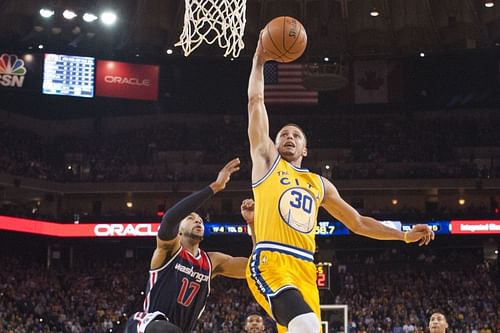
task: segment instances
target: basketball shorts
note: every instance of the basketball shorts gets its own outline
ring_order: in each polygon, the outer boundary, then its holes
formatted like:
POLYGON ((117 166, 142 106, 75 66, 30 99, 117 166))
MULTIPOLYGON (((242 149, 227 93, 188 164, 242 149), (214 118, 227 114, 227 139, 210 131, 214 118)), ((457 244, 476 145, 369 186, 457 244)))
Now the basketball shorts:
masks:
MULTIPOLYGON (((316 282, 316 267, 313 261, 313 254, 302 249, 283 244, 272 242, 260 242, 256 244, 255 249, 250 258, 246 273, 246 279, 250 290, 257 302, 264 308, 268 315, 274 318, 271 304, 273 298, 281 292, 288 289, 293 288, 297 289, 301 294, 305 301, 320 319, 320 311, 319 294, 316 282)), ((278 332, 282 333, 287 331, 287 327, 277 324, 278 332)))

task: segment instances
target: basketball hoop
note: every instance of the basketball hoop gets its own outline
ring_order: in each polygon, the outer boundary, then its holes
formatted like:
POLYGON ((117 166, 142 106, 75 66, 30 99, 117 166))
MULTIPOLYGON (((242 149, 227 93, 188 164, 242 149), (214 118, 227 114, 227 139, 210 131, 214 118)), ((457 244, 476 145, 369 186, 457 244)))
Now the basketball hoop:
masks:
POLYGON ((319 91, 338 90, 344 87, 348 84, 347 73, 348 71, 346 66, 344 66, 340 63, 311 63, 304 66, 303 75, 303 83, 306 88, 319 91))
POLYGON ((241 51, 244 47, 243 37, 246 20, 246 0, 185 0, 185 5, 184 26, 179 41, 174 45, 182 47, 186 57, 190 54, 204 42, 211 44, 217 42, 220 48, 225 49, 224 57, 231 55, 235 58, 238 57, 241 51))

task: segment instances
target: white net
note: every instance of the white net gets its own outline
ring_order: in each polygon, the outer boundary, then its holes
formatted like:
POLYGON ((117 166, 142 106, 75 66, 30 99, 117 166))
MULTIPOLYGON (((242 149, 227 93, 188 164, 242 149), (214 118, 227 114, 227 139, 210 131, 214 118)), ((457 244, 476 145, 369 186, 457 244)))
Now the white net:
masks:
POLYGON ((179 40, 174 46, 182 46, 185 57, 190 54, 204 42, 211 44, 218 42, 219 47, 225 49, 224 56, 232 55, 234 58, 238 57, 241 51, 244 47, 243 37, 246 20, 246 0, 185 0, 185 4, 184 27, 179 40))

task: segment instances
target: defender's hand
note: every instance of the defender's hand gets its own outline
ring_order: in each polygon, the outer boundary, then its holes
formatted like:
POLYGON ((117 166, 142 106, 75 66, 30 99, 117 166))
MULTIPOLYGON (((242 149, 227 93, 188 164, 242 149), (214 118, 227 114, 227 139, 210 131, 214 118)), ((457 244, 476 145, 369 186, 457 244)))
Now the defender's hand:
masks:
POLYGON ((223 168, 219 171, 217 179, 212 183, 211 182, 210 186, 214 192, 215 193, 216 193, 225 189, 226 185, 229 181, 232 174, 240 169, 239 166, 240 166, 240 162, 239 158, 235 158, 227 163, 223 168))
POLYGON ((253 225, 254 219, 254 200, 252 199, 246 199, 244 200, 243 200, 240 208, 241 212, 241 214, 246 222, 248 224, 253 225))

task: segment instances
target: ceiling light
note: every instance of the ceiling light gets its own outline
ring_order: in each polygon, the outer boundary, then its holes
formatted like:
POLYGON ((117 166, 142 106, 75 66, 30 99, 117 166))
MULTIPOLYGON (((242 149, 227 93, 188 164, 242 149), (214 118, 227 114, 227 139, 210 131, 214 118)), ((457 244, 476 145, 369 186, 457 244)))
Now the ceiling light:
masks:
POLYGON ((43 8, 39 10, 39 12, 42 17, 47 18, 48 18, 54 15, 54 11, 49 9, 43 8))
POLYGON ((39 44, 38 47, 39 49, 43 49, 44 47, 44 45, 43 44, 39 44))
POLYGON ((111 12, 103 12, 101 15, 101 19, 103 23, 107 25, 111 25, 115 23, 117 19, 117 17, 115 13, 111 12))
POLYGON ((91 13, 84 13, 83 18, 83 19, 85 22, 89 22, 89 23, 94 21, 98 19, 99 18, 95 15, 91 13))
POLYGON ((425 57, 425 53, 424 52, 420 52, 419 55, 421 57, 425 57))
POLYGON ((396 198, 392 199, 391 203, 393 204, 391 205, 397 205, 398 203, 398 199, 394 199, 396 198))
POLYGON ((484 4, 485 7, 490 8, 494 7, 495 3, 494 5, 494 1, 485 1, 484 4))
POLYGON ((458 200, 459 205, 463 206, 465 203, 465 199, 461 198, 458 200))
POLYGON ((376 7, 374 7, 370 12, 370 16, 374 17, 378 17, 380 14, 380 13, 376 7))
POLYGON ((68 20, 70 20, 74 19, 77 15, 76 13, 70 10, 66 9, 63 13, 63 17, 68 20))
POLYGON ((329 61, 329 57, 324 57, 324 61, 327 62, 329 61))
POLYGON ((170 55, 173 54, 173 50, 172 49, 168 49, 167 48, 166 53, 170 55))
POLYGON ((133 202, 129 201, 127 201, 126 204, 127 208, 132 208, 133 206, 133 202))

